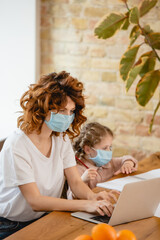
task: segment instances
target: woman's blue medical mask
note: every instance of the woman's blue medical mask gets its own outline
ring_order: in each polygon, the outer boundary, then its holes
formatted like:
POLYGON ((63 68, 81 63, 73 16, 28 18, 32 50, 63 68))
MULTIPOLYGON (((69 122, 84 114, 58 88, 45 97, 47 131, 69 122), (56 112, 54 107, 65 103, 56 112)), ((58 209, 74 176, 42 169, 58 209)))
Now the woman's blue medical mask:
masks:
POLYGON ((100 167, 106 164, 111 161, 112 157, 112 151, 108 151, 99 149, 95 149, 93 148, 97 153, 96 157, 91 158, 90 156, 90 159, 97 165, 95 166, 100 167))
POLYGON ((73 122, 75 115, 74 113, 71 115, 58 114, 58 113, 51 112, 51 116, 49 121, 44 120, 46 121, 45 122, 49 128, 53 131, 58 132, 65 132, 69 127, 72 122, 73 122))

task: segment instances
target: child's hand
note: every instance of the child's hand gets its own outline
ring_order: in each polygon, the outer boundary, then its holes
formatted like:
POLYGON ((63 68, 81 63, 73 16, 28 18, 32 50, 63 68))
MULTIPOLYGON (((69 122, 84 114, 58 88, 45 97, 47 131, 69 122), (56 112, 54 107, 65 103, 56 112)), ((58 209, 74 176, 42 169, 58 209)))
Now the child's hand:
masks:
POLYGON ((81 177, 82 181, 84 182, 88 182, 90 180, 94 180, 97 176, 97 170, 95 169, 89 168, 91 169, 87 169, 83 174, 81 177))
POLYGON ((114 175, 118 175, 119 173, 128 174, 129 174, 137 170, 134 165, 135 165, 133 161, 131 160, 126 160, 123 164, 121 168, 116 172, 115 171, 114 175))

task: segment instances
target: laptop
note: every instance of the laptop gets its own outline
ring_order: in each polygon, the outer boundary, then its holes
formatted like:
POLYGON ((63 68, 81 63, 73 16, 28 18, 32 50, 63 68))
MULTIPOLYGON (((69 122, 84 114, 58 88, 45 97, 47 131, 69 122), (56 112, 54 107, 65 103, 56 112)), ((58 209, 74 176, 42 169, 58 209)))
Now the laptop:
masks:
POLYGON ((129 183, 125 185, 119 197, 114 209, 111 217, 105 216, 96 215, 84 212, 76 212, 70 214, 74 217, 75 217, 94 223, 101 223, 103 222, 113 226, 129 222, 146 218, 153 217, 160 202, 160 178, 153 178, 155 179, 144 180, 137 182, 129 183))

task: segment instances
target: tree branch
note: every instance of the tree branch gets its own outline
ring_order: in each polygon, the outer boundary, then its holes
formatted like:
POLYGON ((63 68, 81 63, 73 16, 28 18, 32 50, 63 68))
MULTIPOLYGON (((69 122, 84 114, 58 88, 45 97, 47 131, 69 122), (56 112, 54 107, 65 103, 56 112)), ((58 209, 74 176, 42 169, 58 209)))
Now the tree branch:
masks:
POLYGON ((160 106, 160 99, 157 105, 155 111, 154 109, 154 113, 151 120, 150 125, 149 132, 151 133, 154 120, 156 113, 158 110, 160 106))
POLYGON ((138 25, 142 32, 145 37, 145 38, 147 41, 149 45, 152 49, 155 54, 155 55, 160 62, 160 58, 154 47, 152 45, 149 38, 144 30, 140 25, 139 23, 138 25))

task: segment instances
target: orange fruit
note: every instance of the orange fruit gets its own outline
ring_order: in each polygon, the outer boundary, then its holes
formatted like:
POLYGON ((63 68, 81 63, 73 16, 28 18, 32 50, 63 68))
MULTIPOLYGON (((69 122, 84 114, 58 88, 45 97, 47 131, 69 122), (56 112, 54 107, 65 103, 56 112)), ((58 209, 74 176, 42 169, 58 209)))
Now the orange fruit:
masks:
POLYGON ((137 240, 137 239, 133 232, 129 230, 127 230, 123 229, 125 230, 120 230, 117 234, 117 240, 137 240))
POLYGON ((80 235, 73 240, 93 240, 91 236, 87 235, 80 235))
POLYGON ((93 240, 116 240, 117 238, 116 230, 111 226, 105 223, 101 223, 96 225, 92 228, 92 236, 93 240))

